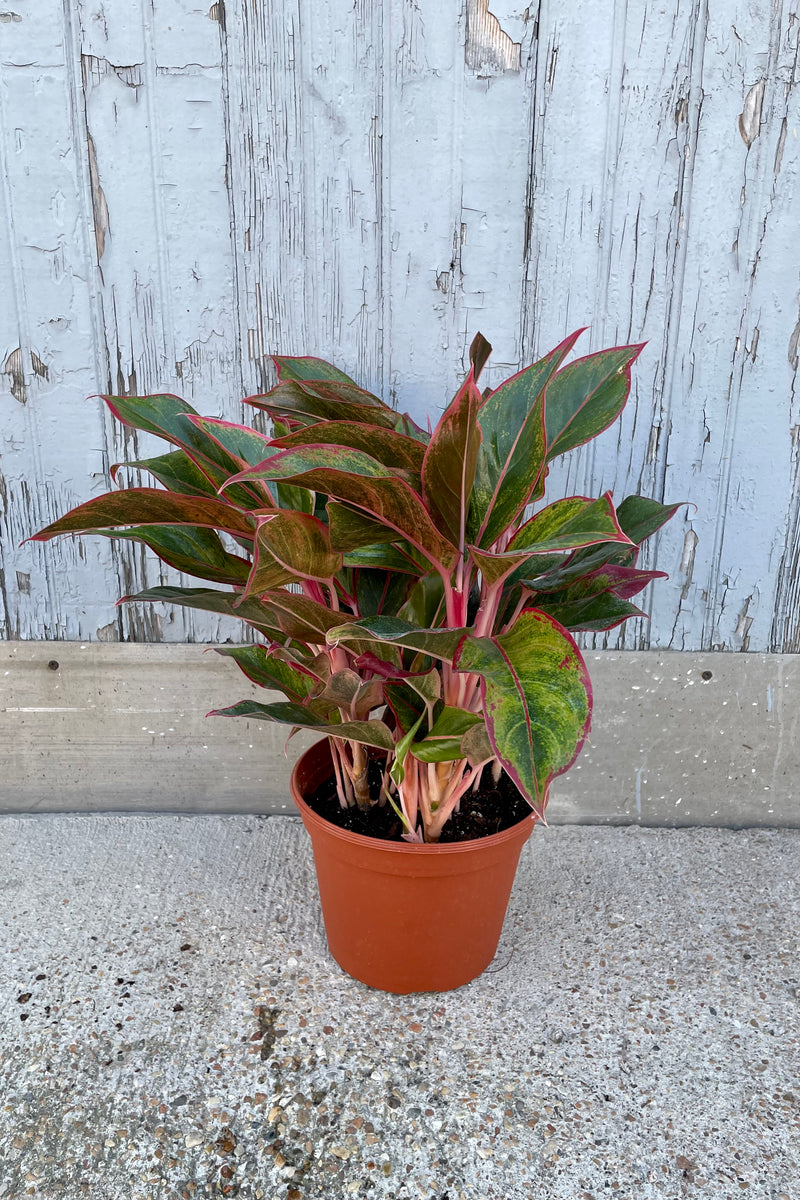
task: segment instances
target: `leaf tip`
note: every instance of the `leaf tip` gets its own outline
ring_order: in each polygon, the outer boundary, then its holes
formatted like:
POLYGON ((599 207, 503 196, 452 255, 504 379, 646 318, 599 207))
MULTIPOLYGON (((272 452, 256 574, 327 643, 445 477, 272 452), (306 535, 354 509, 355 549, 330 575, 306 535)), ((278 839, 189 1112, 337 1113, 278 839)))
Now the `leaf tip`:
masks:
POLYGON ((492 346, 484 336, 478 331, 470 344, 469 351, 469 358, 473 372, 473 377, 476 382, 479 377, 482 370, 492 351, 492 346))

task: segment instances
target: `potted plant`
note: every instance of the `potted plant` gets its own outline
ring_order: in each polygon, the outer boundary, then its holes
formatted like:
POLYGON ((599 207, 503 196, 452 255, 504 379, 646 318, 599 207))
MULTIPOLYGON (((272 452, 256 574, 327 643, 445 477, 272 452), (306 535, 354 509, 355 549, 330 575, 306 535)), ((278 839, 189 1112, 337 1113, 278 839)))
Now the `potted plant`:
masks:
POLYGON ((480 334, 472 341, 469 376, 431 431, 419 426, 319 358, 276 357, 278 386, 246 401, 272 418, 272 438, 247 427, 203 416, 174 395, 103 398, 120 423, 161 437, 173 446, 169 453, 124 465, 147 471, 161 487, 129 487, 92 499, 35 534, 35 539, 87 532, 141 541, 172 567, 214 586, 152 588, 124 600, 169 602, 241 617, 258 635, 254 644, 219 647, 252 681, 285 697, 265 703, 243 702, 213 714, 266 719, 324 736, 295 765, 293 795, 311 835, 329 944, 340 965, 364 982, 396 992, 453 988, 481 973, 495 952, 521 847, 546 809, 550 781, 572 764, 589 730, 592 698, 587 670, 572 633, 606 630, 641 612, 630 599, 662 573, 637 568, 638 549, 678 508, 632 495, 615 508, 611 493, 543 501, 549 462, 607 429, 625 405, 639 345, 613 348, 564 364, 581 330, 539 361, 482 395, 477 383, 491 348, 480 334))

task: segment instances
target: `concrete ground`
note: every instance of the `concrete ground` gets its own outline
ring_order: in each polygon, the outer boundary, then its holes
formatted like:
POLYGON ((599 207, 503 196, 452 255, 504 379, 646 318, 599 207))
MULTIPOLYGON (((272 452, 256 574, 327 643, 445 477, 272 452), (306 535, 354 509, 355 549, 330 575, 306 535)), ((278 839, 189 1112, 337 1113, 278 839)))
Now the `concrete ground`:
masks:
POLYGON ((117 1200, 234 1196, 267 1200, 355 1197, 442 1200, 644 1200, 689 1197, 795 1200, 800 1194, 800 965, 798 958, 800 831, 539 827, 524 851, 497 959, 482 978, 454 993, 396 997, 376 992, 344 976, 327 954, 307 837, 298 821, 289 817, 69 815, 0 817, 0 1197, 117 1200))

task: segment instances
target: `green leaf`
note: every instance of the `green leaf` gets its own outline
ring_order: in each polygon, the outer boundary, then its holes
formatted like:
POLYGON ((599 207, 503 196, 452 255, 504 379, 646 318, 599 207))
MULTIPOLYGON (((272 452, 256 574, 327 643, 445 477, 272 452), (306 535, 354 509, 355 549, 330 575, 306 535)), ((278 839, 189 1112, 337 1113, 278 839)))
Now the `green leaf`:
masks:
POLYGON ((221 656, 233 658, 247 678, 259 686, 282 691, 290 700, 300 702, 307 698, 317 685, 317 680, 311 673, 307 673, 277 656, 274 647, 267 648, 261 645, 244 645, 246 646, 215 647, 215 652, 221 656))
POLYGON ((468 525, 468 540, 487 548, 512 522, 525 505, 535 486, 544 465, 546 448, 545 438, 544 389, 582 331, 578 331, 564 341, 543 359, 507 380, 487 396, 477 414, 483 438, 478 454, 468 525))
POLYGON ((231 616, 246 622, 271 641, 280 641, 284 635, 272 620, 271 615, 256 599, 243 600, 239 592, 224 592, 212 589, 157 586, 122 598, 120 603, 139 602, 158 602, 231 616))
POLYGON ((179 449, 160 456, 147 459, 115 464, 110 470, 111 480, 115 483, 119 468, 139 469, 146 470, 168 490, 179 494, 217 497, 216 487, 189 456, 185 451, 179 449))
POLYGON ((259 600, 266 611, 279 625, 287 637, 306 643, 325 645, 327 631, 340 622, 343 615, 299 593, 279 588, 265 592, 259 600))
POLYGON ((414 756, 424 762, 433 762, 454 761, 465 757, 462 748, 462 739, 464 734, 475 725, 483 724, 482 718, 478 715, 455 707, 445 706, 441 710, 425 738, 411 746, 411 751, 414 756))
POLYGON ((317 422, 344 421, 392 429, 396 427, 398 418, 396 413, 368 393, 351 384, 329 384, 288 381, 279 384, 268 393, 247 398, 245 403, 267 412, 280 419, 287 418, 307 425, 317 422))
POLYGON ((526 609, 509 632, 492 638, 468 636, 464 639, 454 661, 454 669, 480 675, 486 726, 495 755, 540 817, 547 802, 547 791, 551 780, 572 764, 589 730, 591 705, 591 692, 587 670, 575 642, 545 613, 526 609))
POLYGON ((412 626, 432 629, 440 624, 440 617, 445 607, 443 579, 438 572, 429 572, 419 578, 412 588, 406 601, 398 610, 397 615, 412 626))
POLYGON ((327 505, 331 544, 334 549, 347 553, 356 549, 396 541, 398 536, 395 530, 351 507, 333 500, 328 500, 327 505))
POLYGON ((366 452, 378 461, 397 469, 408 470, 419 476, 425 454, 425 447, 417 440, 399 433, 394 429, 382 428, 357 422, 338 420, 315 423, 274 441, 273 449, 287 449, 310 444, 338 445, 366 452))
POLYGON ((362 452, 345 448, 309 445, 279 452, 273 458, 232 478, 231 483, 257 478, 274 480, 285 479, 302 484, 364 510, 414 545, 437 568, 448 570, 456 563, 457 551, 439 532, 418 495, 386 466, 362 452))
POLYGON ((307 356, 296 357, 282 356, 272 356, 280 380, 329 380, 355 385, 354 381, 342 371, 326 361, 317 357, 307 356))
POLYGON ((641 344, 604 350, 573 362, 555 375, 547 387, 545 417, 548 461, 592 439, 609 426, 622 411, 630 391, 631 365, 645 347, 641 344))
POLYGON ((213 582, 231 585, 245 584, 250 572, 250 562, 226 551, 218 535, 212 530, 187 526, 173 526, 165 525, 127 529, 97 529, 90 532, 111 538, 136 540, 149 547, 168 565, 184 573, 213 582))
POLYGON ((406 683, 384 683, 384 690, 385 697, 402 733, 406 734, 414 727, 416 722, 424 716, 427 710, 426 702, 423 697, 406 683))
POLYGON ((332 551, 327 526, 311 515, 299 512, 279 511, 258 524, 255 542, 256 561, 247 591, 260 593, 280 584, 262 584, 260 557, 265 556, 266 564, 278 563, 290 576, 326 583, 342 568, 342 555, 332 551))
POLYGON ((665 505, 648 498, 634 495, 625 498, 617 508, 617 519, 625 534, 638 545, 648 538, 673 517, 682 504, 665 505))
POLYGON ((476 420, 480 394, 475 384, 474 372, 471 368, 467 379, 439 420, 432 434, 424 459, 421 478, 423 499, 434 521, 455 546, 464 547, 466 522, 481 439, 481 432, 476 420))
POLYGON ((398 786, 402 784, 405 778, 404 764, 412 742, 424 717, 423 712, 396 745, 394 761, 390 770, 390 775, 394 783, 398 786))
POLYGON ((479 725, 474 726, 465 732, 461 741, 461 749, 463 757, 466 757, 473 768, 485 763, 494 758, 494 752, 483 720, 479 725))
MULTIPOLYGON (((395 545, 380 544, 369 546, 365 546, 344 555, 344 565, 348 568, 399 572, 405 575, 418 575, 420 568, 409 553, 405 553, 395 545)), ((404 586, 408 588, 408 580, 404 586)))
POLYGON ((209 712, 208 716, 242 717, 269 721, 307 729, 326 735, 376 747, 389 752, 395 747, 392 735, 385 723, 379 720, 347 722, 331 724, 318 717, 309 709, 304 706, 287 702, 279 702, 264 705, 254 701, 242 701, 232 706, 209 712))
POLYGON ((283 483, 274 484, 278 506, 285 510, 314 514, 315 500, 315 493, 307 489, 283 483))
POLYGON ((613 628, 631 617, 648 617, 646 613, 633 604, 609 591, 593 595, 575 596, 569 599, 556 600, 547 595, 538 596, 536 602, 539 609, 551 616, 567 629, 574 631, 602 632, 613 628))
POLYGON ((117 420, 130 427, 159 436, 175 445, 190 451, 195 450, 203 454, 207 439, 185 421, 186 414, 199 415, 188 402, 173 394, 153 394, 155 395, 127 397, 104 395, 103 399, 117 420))
POLYGON ((270 438, 249 427, 219 419, 203 417, 193 414, 186 418, 194 427, 206 435, 210 442, 219 447, 218 464, 226 468, 237 463, 241 466, 255 465, 272 453, 270 438))
POLYGON ((555 551, 570 550, 595 544, 613 542, 631 546, 631 541, 621 527, 614 506, 611 492, 607 492, 595 501, 578 495, 557 501, 542 510, 521 526, 509 543, 509 551, 529 550, 541 554, 555 551))
POLYGON ((417 628, 394 616, 376 616, 330 628, 327 637, 328 644, 335 645, 340 643, 346 645, 355 641, 372 641, 383 642, 412 650, 451 663, 459 645, 469 631, 465 629, 431 629, 417 628))
MULTIPOLYGON (((409 568, 406 562, 397 573, 396 569, 386 570, 358 569, 355 575, 355 593, 359 614, 365 617, 375 616, 386 610, 393 613, 401 606, 410 586, 411 581, 405 571, 409 568)), ((379 550, 384 551, 392 548, 380 547, 379 550)))
POLYGON ((235 535, 243 535, 252 539, 255 529, 255 522, 250 516, 227 502, 215 499, 182 495, 155 489, 140 488, 108 493, 78 506, 34 535, 31 540, 45 541, 59 534, 74 532, 89 532, 111 526, 182 525, 217 529, 235 535))

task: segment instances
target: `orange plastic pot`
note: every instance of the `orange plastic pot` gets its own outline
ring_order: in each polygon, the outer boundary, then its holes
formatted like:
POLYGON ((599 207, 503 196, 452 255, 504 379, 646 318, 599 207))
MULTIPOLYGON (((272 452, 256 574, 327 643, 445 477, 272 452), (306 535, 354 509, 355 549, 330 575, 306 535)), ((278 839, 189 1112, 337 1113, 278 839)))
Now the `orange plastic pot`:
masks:
POLYGON ((535 815, 502 832, 481 839, 445 845, 415 845, 377 840, 340 829, 312 811, 303 799, 333 775, 329 746, 326 740, 309 748, 296 763, 291 780, 292 795, 311 838, 329 951, 349 975, 375 988, 401 994, 455 989, 478 976, 490 963, 496 951, 521 850, 534 829, 535 815))

